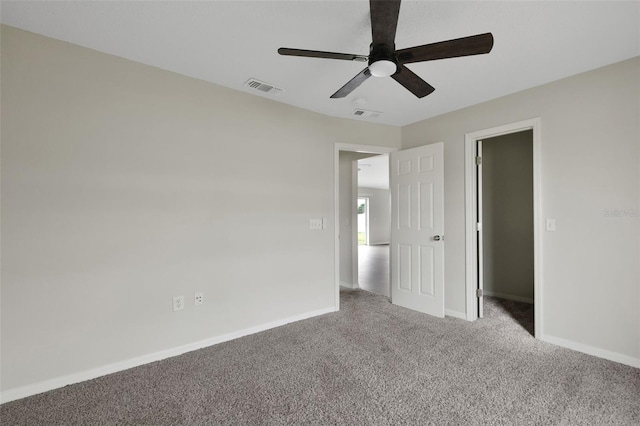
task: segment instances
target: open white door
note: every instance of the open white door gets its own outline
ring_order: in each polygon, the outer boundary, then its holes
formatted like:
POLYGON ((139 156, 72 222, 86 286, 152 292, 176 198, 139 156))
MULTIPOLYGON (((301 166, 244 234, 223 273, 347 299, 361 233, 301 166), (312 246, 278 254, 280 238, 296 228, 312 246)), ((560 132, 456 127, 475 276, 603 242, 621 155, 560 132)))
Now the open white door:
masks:
POLYGON ((391 285, 392 303, 411 309, 444 318, 444 210, 443 143, 436 144, 390 153, 390 185, 392 202, 391 251, 391 285))
POLYGON ((483 298, 484 276, 483 243, 483 237, 482 228, 483 220, 482 211, 483 213, 482 196, 483 183, 482 176, 482 140, 477 141, 476 171, 477 175, 476 179, 477 183, 477 243, 478 263, 477 267, 478 275, 478 289, 477 293, 478 303, 478 317, 483 319, 483 298))

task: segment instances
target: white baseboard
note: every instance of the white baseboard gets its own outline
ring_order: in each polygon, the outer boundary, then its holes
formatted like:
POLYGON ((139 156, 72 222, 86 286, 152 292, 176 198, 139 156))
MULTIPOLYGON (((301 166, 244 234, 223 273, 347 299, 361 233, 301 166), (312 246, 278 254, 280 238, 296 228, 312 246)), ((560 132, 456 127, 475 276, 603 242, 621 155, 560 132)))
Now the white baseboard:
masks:
POLYGON ((465 320, 467 320, 467 317, 465 313, 459 312, 454 310, 446 309, 445 310, 445 316, 448 316, 465 320))
POLYGON ((359 289, 359 285, 357 283, 353 284, 340 281, 340 286, 349 289, 359 289))
POLYGON ((638 368, 640 368, 640 358, 636 358, 626 355, 581 343, 545 334, 540 340, 559 346, 570 349, 590 355, 605 359, 638 368))
POLYGON ((513 295, 502 293, 485 290, 484 291, 484 295, 492 297, 495 297, 510 300, 527 303, 532 304, 534 303, 534 299, 513 295))
POLYGON ((58 388, 96 378, 153 362, 176 356, 189 352, 263 331, 313 317, 338 311, 335 307, 332 307, 306 313, 229 333, 173 348, 110 364, 92 369, 63 376, 8 390, 0 393, 0 404, 23 398, 58 388))

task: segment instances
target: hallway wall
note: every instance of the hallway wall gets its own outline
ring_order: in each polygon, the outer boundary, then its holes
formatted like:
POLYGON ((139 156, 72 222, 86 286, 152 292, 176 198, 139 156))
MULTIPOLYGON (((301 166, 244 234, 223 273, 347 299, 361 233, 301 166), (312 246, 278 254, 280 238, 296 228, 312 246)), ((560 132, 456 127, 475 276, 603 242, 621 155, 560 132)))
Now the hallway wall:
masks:
POLYGON ((358 192, 357 183, 357 168, 354 162, 360 159, 370 157, 377 154, 360 153, 347 151, 340 151, 339 156, 339 192, 338 196, 339 210, 339 241, 340 285, 349 288, 358 288, 358 273, 354 266, 354 260, 357 256, 357 223, 354 219, 356 214, 356 196, 358 192))
POLYGON ((369 245, 389 244, 390 240, 391 208, 391 195, 389 190, 372 188, 358 187, 358 196, 369 198, 369 245))

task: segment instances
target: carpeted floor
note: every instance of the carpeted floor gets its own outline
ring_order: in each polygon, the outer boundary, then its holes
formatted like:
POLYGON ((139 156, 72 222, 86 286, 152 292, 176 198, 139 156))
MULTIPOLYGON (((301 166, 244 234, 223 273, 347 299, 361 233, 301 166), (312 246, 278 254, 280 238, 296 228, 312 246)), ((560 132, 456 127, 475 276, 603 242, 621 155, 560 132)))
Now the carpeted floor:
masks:
POLYGON ((176 357, 6 404, 0 406, 0 421, 3 425, 106 424, 191 424, 195 425, 246 424, 346 424, 351 425, 444 424, 467 425, 485 424, 640 425, 640 370, 537 341, 531 335, 532 309, 527 305, 488 298, 485 304, 486 318, 473 323, 451 318, 437 319, 394 306, 384 297, 357 290, 342 293, 342 311, 288 325, 176 357))

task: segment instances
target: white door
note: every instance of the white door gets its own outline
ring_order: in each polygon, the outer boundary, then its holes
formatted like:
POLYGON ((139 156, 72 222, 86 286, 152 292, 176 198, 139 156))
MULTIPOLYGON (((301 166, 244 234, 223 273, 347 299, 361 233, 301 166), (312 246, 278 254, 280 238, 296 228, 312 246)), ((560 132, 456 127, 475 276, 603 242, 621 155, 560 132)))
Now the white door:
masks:
POLYGON ((436 144, 390 153, 390 183, 392 203, 391 250, 391 271, 392 303, 411 309, 444 318, 444 217, 443 194, 444 190, 443 163, 443 143, 436 144))

